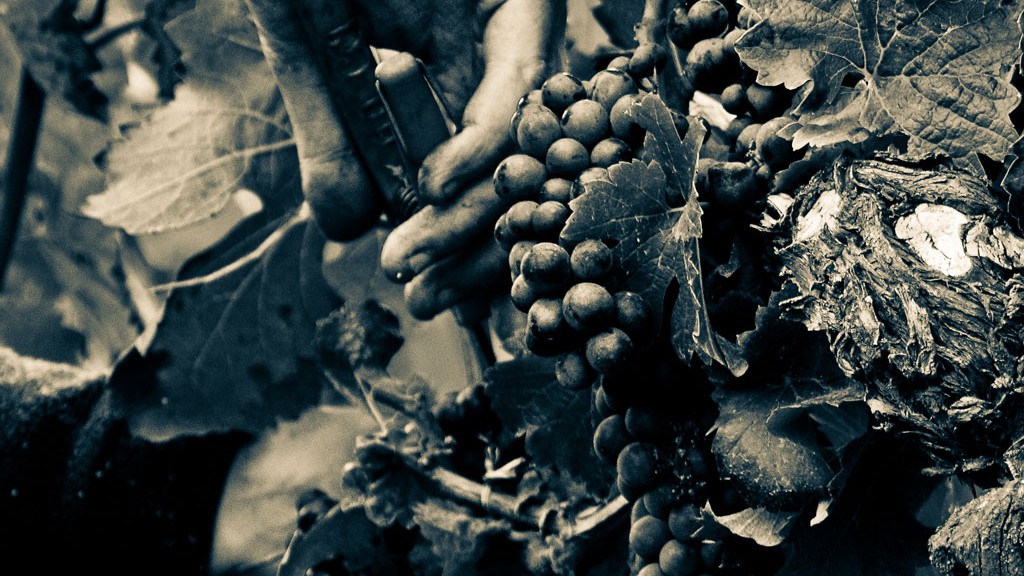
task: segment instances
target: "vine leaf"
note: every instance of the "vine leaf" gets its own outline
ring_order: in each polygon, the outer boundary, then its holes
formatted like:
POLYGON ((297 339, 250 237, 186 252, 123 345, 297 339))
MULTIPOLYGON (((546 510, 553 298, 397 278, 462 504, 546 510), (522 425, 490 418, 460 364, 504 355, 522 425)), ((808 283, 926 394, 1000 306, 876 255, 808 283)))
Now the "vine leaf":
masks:
MULTIPOLYGON (((313 342, 315 322, 338 304, 320 274, 320 256, 324 240, 312 220, 293 221, 281 240, 262 257, 206 283, 173 290, 166 303, 164 314, 150 338, 142 338, 114 369, 110 382, 134 432, 157 442, 180 435, 229 430, 257 431, 281 418, 294 418, 303 410, 319 402, 323 386, 314 359, 313 342)), ((208 251, 186 262, 181 275, 200 276, 220 269, 257 246, 279 226, 279 222, 260 228, 257 220, 249 220, 208 251)))
POLYGON ((590 448, 593 435, 593 427, 590 416, 590 395, 569 391, 556 382, 552 359, 529 356, 496 364, 485 373, 486 392, 491 401, 491 406, 502 422, 503 430, 513 436, 525 434, 527 452, 536 463, 570 475, 574 480, 585 483, 591 494, 603 495, 611 481, 610 471, 590 448))
POLYGON ((636 108, 636 122, 647 131, 644 148, 650 160, 616 164, 609 169, 609 179, 587 183, 585 193, 571 203, 573 213, 562 233, 564 239, 574 242, 589 238, 603 239, 610 244, 625 276, 624 289, 639 293, 658 314, 663 309, 667 293, 675 281, 681 287, 674 303, 671 318, 672 342, 678 357, 688 362, 695 353, 708 365, 717 360, 738 376, 747 368, 736 347, 711 329, 703 293, 698 242, 701 232, 701 211, 693 185, 695 164, 706 130, 699 121, 692 120, 684 139, 680 139, 669 109, 657 96, 647 95, 636 108), (670 205, 674 200, 682 204, 677 207, 670 205))
POLYGON ((929 544, 933 566, 943 575, 992 573, 1021 574, 1020 558, 1024 550, 1021 528, 1024 517, 1023 502, 1024 486, 1019 480, 1012 480, 1005 485, 981 496, 955 511, 941 528, 931 538, 929 544))
POLYGON ((1020 102, 1020 95, 1011 85, 1009 72, 1019 57, 1020 30, 1016 24, 1019 8, 1016 3, 987 0, 973 2, 881 0, 875 3, 852 0, 750 0, 748 5, 764 18, 737 42, 737 52, 745 63, 758 72, 758 83, 771 86, 782 84, 791 89, 809 84, 799 108, 802 127, 794 135, 794 146, 821 145, 843 141, 856 142, 871 134, 878 136, 896 132, 909 136, 910 152, 918 156, 939 151, 956 158, 979 152, 1001 161, 1017 136, 1008 115, 1020 102))
POLYGON ((181 49, 189 76, 177 90, 176 99, 156 110, 112 145, 108 157, 108 184, 104 192, 89 197, 82 212, 112 227, 120 227, 130 234, 154 233, 180 228, 206 219, 223 209, 236 189, 247 186, 261 196, 269 212, 276 215, 298 204, 300 198, 296 152, 283 105, 272 74, 259 49, 255 30, 241 3, 204 1, 169 23, 168 34, 181 49))

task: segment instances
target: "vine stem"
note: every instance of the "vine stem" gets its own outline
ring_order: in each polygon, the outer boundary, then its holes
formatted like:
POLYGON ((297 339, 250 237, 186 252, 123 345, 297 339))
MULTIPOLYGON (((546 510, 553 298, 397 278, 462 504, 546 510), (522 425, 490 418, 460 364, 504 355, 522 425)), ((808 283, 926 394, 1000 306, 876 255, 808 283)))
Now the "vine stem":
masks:
POLYGON ((33 161, 45 105, 45 93, 26 68, 22 67, 20 85, 12 135, 8 148, 3 200, 0 204, 0 290, 2 290, 10 260, 12 256, 26 196, 28 192, 28 179, 33 167, 33 161))

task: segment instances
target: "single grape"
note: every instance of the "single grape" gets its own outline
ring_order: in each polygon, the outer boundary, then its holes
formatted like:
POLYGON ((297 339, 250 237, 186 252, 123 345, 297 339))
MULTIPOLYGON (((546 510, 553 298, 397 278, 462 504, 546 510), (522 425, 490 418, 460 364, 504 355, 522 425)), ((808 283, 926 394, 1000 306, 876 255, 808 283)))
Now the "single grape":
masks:
POLYGON ((582 194, 587 190, 587 186, 592 183, 598 181, 610 181, 609 173, 607 168, 593 166, 584 170, 577 178, 575 182, 577 185, 574 191, 578 194, 582 194))
POLYGON ((672 486, 668 484, 664 484, 654 489, 647 492, 642 499, 645 507, 651 515, 666 521, 668 520, 672 508, 676 501, 676 497, 674 496, 672 486))
POLYGON ((499 197, 512 201, 531 199, 537 196, 546 179, 545 166, 538 160, 525 154, 515 154, 506 158, 499 164, 494 173, 493 180, 494 189, 499 197))
MULTIPOLYGON (((612 59, 605 67, 606 69, 623 70, 628 70, 628 65, 631 57, 624 55, 619 55, 612 59)), ((587 88, 592 88, 593 83, 591 80, 591 86, 587 88)))
POLYGON ((615 102, 609 114, 609 121, 613 134, 622 141, 629 142, 641 142, 645 132, 635 121, 635 106, 639 105, 642 96, 638 94, 627 94, 615 102))
POLYGON ((666 60, 666 53, 664 48, 659 44, 652 42, 646 42, 640 44, 635 50, 628 64, 628 72, 635 76, 650 76, 656 69, 660 69, 664 64, 666 60))
POLYGON ((757 135, 762 125, 763 124, 755 123, 749 125, 740 132, 736 139, 736 144, 737 150, 752 150, 755 145, 757 135))
POLYGON ((731 210, 743 207, 750 203, 755 197, 759 189, 755 176, 755 172, 751 164, 738 162, 721 162, 711 167, 708 174, 709 184, 716 202, 723 207, 731 210))
POLYGON ((535 89, 521 97, 517 104, 516 111, 510 120, 510 136, 513 141, 517 141, 517 132, 519 123, 522 118, 521 111, 530 105, 541 105, 541 90, 535 89))
POLYGON ((508 262, 513 279, 521 273, 521 264, 524 257, 536 243, 536 241, 530 240, 521 240, 514 243, 509 252, 508 262))
POLYGON ((609 325, 614 318, 614 299, 605 287, 592 282, 582 282, 572 286, 567 290, 563 299, 563 313, 569 325, 578 331, 586 333, 601 329, 609 325))
POLYGON ((522 312, 526 313, 537 299, 537 293, 524 276, 520 274, 513 281, 510 291, 510 298, 514 306, 522 312))
MULTIPOLYGON (((734 142, 735 143, 742 132, 754 122, 748 115, 740 115, 730 121, 725 130, 726 139, 734 142)), ((739 150, 738 146, 733 149, 739 150)))
POLYGON ((511 249, 517 239, 509 227, 507 214, 502 214, 495 223, 494 236, 496 242, 502 249, 507 251, 511 249))
POLYGON ((557 238, 563 227, 571 212, 566 204, 558 201, 549 200, 541 203, 533 213, 532 221, 532 225, 534 232, 538 237, 543 239, 550 238, 557 238))
POLYGON ((637 576, 665 576, 660 567, 658 563, 651 563, 646 565, 637 572, 637 576))
POLYGON ((789 104, 786 92, 781 87, 768 87, 757 84, 750 84, 746 90, 746 96, 749 103, 752 114, 755 120, 764 122, 776 117, 784 111, 789 104))
POLYGON ((770 185, 774 175, 774 172, 771 167, 766 164, 761 164, 755 172, 755 178, 759 186, 765 187, 770 185))
POLYGON ((727 9, 717 0, 699 0, 689 7, 687 14, 692 34, 699 38, 709 38, 723 33, 728 25, 729 17, 727 9))
POLYGON ((559 73, 545 81, 541 88, 543 104, 557 115, 561 115, 565 109, 575 102, 586 98, 586 91, 579 79, 569 73, 559 73))
POLYGON ((590 156, 590 162, 592 166, 607 168, 617 163, 630 160, 632 151, 629 145, 620 139, 613 137, 602 140, 597 143, 592 150, 590 156))
POLYGON ((676 507, 669 513, 668 524, 671 532, 675 539, 682 541, 689 541, 701 526, 700 510, 692 504, 687 503, 676 507))
MULTIPOLYGON (((609 116, 608 110, 614 102, 608 104, 608 108, 593 100, 581 100, 568 107, 563 114, 561 120, 562 131, 566 138, 571 138, 582 144, 586 148, 591 148, 610 133, 609 116)), ((621 73, 624 77, 629 78, 627 74, 621 73)), ((586 160, 589 164, 589 154, 586 160)))
POLYGON ((595 74, 591 80, 591 87, 588 97, 604 107, 609 112, 617 100, 624 95, 637 93, 638 89, 636 83, 630 75, 621 69, 606 69, 595 74))
POLYGON ((665 522, 653 516, 646 516, 631 525, 629 537, 629 547, 632 552, 649 561, 657 560, 664 545, 671 540, 672 536, 665 522))
POLYGON ((598 415, 603 418, 617 413, 617 412, 608 401, 608 399, 603 386, 596 387, 594 394, 594 408, 598 415))
POLYGON ((571 345, 564 339, 559 336, 547 336, 541 335, 529 330, 522 331, 523 344, 525 348, 535 355, 543 357, 549 357, 556 356, 565 352, 571 345))
POLYGON ((696 576, 701 568, 701 556, 694 546, 672 539, 664 545, 659 553, 658 562, 663 573, 667 576, 696 576))
POLYGON ((671 423, 669 415, 663 410, 658 409, 652 406, 634 405, 627 409, 624 420, 625 425, 630 434, 639 440, 654 442, 661 440, 667 437, 671 431, 671 423))
POLYGON ((573 181, 562 178, 552 178, 547 180, 541 188, 539 199, 541 202, 552 201, 556 201, 567 205, 573 196, 573 189, 575 185, 573 181))
POLYGON ((570 390, 581 390, 590 386, 595 380, 597 375, 587 363, 583 355, 578 351, 573 351, 561 355, 556 362, 555 370, 556 378, 560 385, 570 390))
POLYGON ((643 518, 650 515, 645 506, 643 498, 637 498, 632 505, 630 513, 630 524, 634 524, 643 518))
POLYGON ((615 463, 620 452, 633 440, 626 430, 623 417, 617 413, 603 419, 595 429, 593 441, 595 453, 610 463, 615 463))
POLYGON ((755 150, 762 160, 775 171, 785 168, 795 155, 791 142, 778 135, 779 130, 793 122, 792 118, 785 116, 771 119, 763 125, 758 132, 755 144, 755 150))
POLYGON ((642 296, 634 292, 628 291, 622 291, 615 294, 614 298, 616 311, 615 326, 621 329, 636 343, 649 342, 653 337, 654 319, 650 308, 642 296))
POLYGON ((576 278, 586 281, 597 282, 605 278, 612 271, 614 260, 612 250, 602 241, 594 239, 588 239, 581 242, 573 248, 570 258, 571 269, 576 278))
POLYGON ((746 109, 747 104, 746 95, 746 91, 743 85, 736 83, 728 86, 721 92, 721 102, 724 109, 728 112, 734 114, 742 114, 746 109))
POLYGON ((540 298, 533 303, 529 309, 527 316, 527 329, 532 333, 542 337, 551 337, 555 336, 565 329, 566 325, 562 316, 561 300, 554 298, 540 298))
POLYGON ((589 152, 583 144, 574 138, 564 137, 554 142, 547 151, 545 165, 550 176, 561 177, 573 179, 589 166, 590 161, 589 152))
POLYGON ((565 249, 555 243, 549 242, 540 242, 532 247, 522 261, 522 276, 528 280, 538 294, 545 294, 552 293, 564 287, 568 282, 571 276, 570 259, 565 249))
POLYGON ((707 92, 717 92, 734 81, 735 74, 731 74, 731 59, 724 48, 724 41, 720 38, 707 38, 696 43, 686 57, 687 68, 693 75, 695 86, 707 92))
POLYGON ((509 229, 515 238, 520 239, 530 239, 533 235, 532 221, 533 213, 538 207, 538 203, 532 200, 522 200, 512 205, 506 213, 508 225, 509 229))
POLYGON ((658 462, 654 445, 646 442, 633 442, 625 447, 619 454, 616 463, 616 468, 619 481, 626 487, 641 494, 654 487, 658 479, 658 462))
POLYGON ((543 105, 531 104, 519 111, 520 117, 516 130, 516 140, 521 150, 525 153, 536 158, 543 158, 549 146, 556 140, 561 137, 561 129, 559 120, 555 113, 543 105))

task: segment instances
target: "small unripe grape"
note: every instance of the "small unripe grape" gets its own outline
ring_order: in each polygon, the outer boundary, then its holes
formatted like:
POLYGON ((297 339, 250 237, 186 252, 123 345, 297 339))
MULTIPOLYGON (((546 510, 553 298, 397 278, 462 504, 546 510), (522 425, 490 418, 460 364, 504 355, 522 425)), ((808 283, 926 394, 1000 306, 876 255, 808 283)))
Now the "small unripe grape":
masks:
POLYGON ((522 312, 526 313, 537 299, 537 293, 524 276, 520 274, 513 282, 510 291, 510 298, 514 306, 522 312))
POLYGON ((525 154, 515 154, 504 159, 496 169, 493 178, 494 190, 499 197, 512 201, 530 199, 537 196, 546 179, 545 166, 538 160, 525 154))
POLYGON ((551 298, 540 298, 532 304, 527 314, 527 328, 530 332, 543 337, 552 337, 565 328, 565 324, 561 308, 561 299, 551 298))
POLYGON ((702 38, 707 38, 718 35, 725 31, 729 20, 728 10, 717 0, 699 0, 690 7, 687 14, 693 35, 702 38))
POLYGON ((570 326, 581 332, 589 332, 603 328, 609 325, 614 317, 614 300, 605 287, 592 282, 582 282, 574 285, 566 291, 563 301, 563 313, 570 326))
POLYGON ((557 201, 550 200, 541 203, 533 213, 532 226, 535 234, 540 238, 557 238, 571 213, 570 209, 564 203, 557 201))
POLYGON ((602 458, 610 463, 615 463, 619 454, 632 440, 626 429, 621 415, 616 414, 604 418, 595 429, 593 442, 594 451, 602 458))
POLYGON ((513 279, 521 274, 521 265, 523 259, 536 243, 534 240, 521 240, 514 243, 509 252, 508 263, 513 279))
POLYGON ((699 572, 701 565, 700 554, 694 546, 672 539, 663 546, 659 554, 658 563, 663 573, 667 576, 696 576, 699 572))
POLYGON ((620 139, 627 142, 637 142, 642 141, 644 134, 644 130, 636 123, 635 116, 635 106, 639 105, 642 96, 638 94, 629 94, 622 97, 613 105, 609 116, 609 120, 612 131, 615 136, 620 139))
POLYGON ((521 150, 525 153, 536 158, 543 158, 550 144, 561 137, 561 129, 558 117, 553 112, 543 105, 531 104, 519 111, 520 117, 516 130, 516 140, 521 150))
POLYGON ((791 142, 778 135, 779 130, 793 122, 791 118, 784 116, 770 120, 764 124, 758 132, 755 143, 755 149, 766 164, 776 171, 786 167, 794 156, 794 152, 791 142))
MULTIPOLYGON (((581 100, 568 107, 563 114, 561 120, 562 131, 566 138, 574 139, 588 149, 604 138, 610 133, 609 116, 608 110, 601 104, 593 100, 581 100)), ((626 73, 621 74, 627 78, 626 73)), ((589 154, 587 160, 589 164, 589 154)), ((613 101, 608 107, 612 106, 613 101)))
POLYGON ((508 222, 507 214, 502 214, 495 223, 494 236, 496 242, 502 249, 507 251, 510 250, 517 239, 510 229, 508 222))
POLYGON ((594 166, 586 169, 579 175, 575 181, 577 185, 576 191, 579 195, 586 191, 588 184, 598 181, 610 181, 609 173, 607 168, 599 167, 594 166))
POLYGON ((677 499, 673 493, 673 489, 671 485, 665 484, 647 492, 642 499, 645 507, 651 515, 666 521, 677 499))
POLYGON ((662 548, 672 537, 670 532, 665 522, 653 516, 646 516, 631 525, 629 537, 629 547, 632 552, 648 561, 657 560, 662 548))
POLYGON ((641 343, 648 341, 652 338, 654 325, 652 312, 643 297, 632 291, 621 291, 614 295, 616 311, 615 325, 624 331, 634 342, 641 343))
POLYGON ((745 90, 744 86, 738 83, 727 86, 721 93, 721 102, 724 109, 728 112, 734 114, 740 114, 745 111, 747 104, 745 90))
POLYGON ((540 242, 532 247, 522 261, 522 274, 534 287, 535 291, 539 294, 551 292, 565 286, 571 275, 569 256, 565 249, 557 244, 550 242, 540 242))
POLYGON ((621 69, 607 69, 594 75, 591 81, 591 88, 588 94, 590 99, 602 105, 606 111, 610 110, 618 99, 624 95, 637 93, 638 89, 636 83, 630 75, 621 69))
POLYGON ((629 61, 628 68, 629 73, 635 76, 650 76, 656 69, 660 69, 664 64, 666 60, 666 53, 664 48, 659 44, 651 42, 647 42, 641 44, 637 47, 629 61))
POLYGON ((551 178, 545 182, 540 191, 539 199, 541 202, 552 201, 556 201, 567 205, 573 196, 574 182, 563 178, 551 178))
POLYGON ((692 504, 682 504, 671 511, 669 516, 668 525, 672 534, 676 540, 683 541, 687 541, 691 539, 693 534, 701 527, 700 510, 692 504))
POLYGON ((756 141, 756 137, 762 125, 763 124, 755 123, 749 125, 740 132, 736 139, 736 144, 737 150, 753 150, 756 141))
POLYGON ((559 356, 555 368, 556 378, 560 385, 571 390, 581 390, 590 386, 595 380, 597 375, 589 365, 587 365, 585 357, 578 351, 572 351, 559 356))
POLYGON ((573 248, 570 258, 570 262, 573 273, 580 280, 596 282, 606 277, 613 267, 613 254, 610 248, 600 240, 588 239, 581 242, 573 248))
POLYGON ((554 142, 547 151, 545 164, 548 172, 551 176, 573 179, 589 166, 589 152, 583 144, 574 138, 564 137, 554 142))
POLYGON ((546 80, 541 88, 543 103, 557 115, 561 115, 570 105, 587 97, 586 90, 579 79, 569 73, 559 73, 546 80))
POLYGON ((622 364, 626 357, 632 352, 633 346, 632 341, 622 330, 612 327, 588 339, 586 346, 586 357, 589 364, 600 373, 606 374, 622 364))
POLYGON ((509 229, 515 238, 520 239, 530 239, 533 235, 532 221, 533 213, 538 208, 538 203, 532 200, 522 200, 512 205, 506 213, 507 220, 509 229))
POLYGON ((637 576, 665 576, 658 563, 649 563, 642 568, 637 572, 637 576))
POLYGON ((592 150, 590 156, 590 162, 592 166, 607 168, 620 162, 631 160, 631 148, 623 141, 612 136, 597 143, 592 150))

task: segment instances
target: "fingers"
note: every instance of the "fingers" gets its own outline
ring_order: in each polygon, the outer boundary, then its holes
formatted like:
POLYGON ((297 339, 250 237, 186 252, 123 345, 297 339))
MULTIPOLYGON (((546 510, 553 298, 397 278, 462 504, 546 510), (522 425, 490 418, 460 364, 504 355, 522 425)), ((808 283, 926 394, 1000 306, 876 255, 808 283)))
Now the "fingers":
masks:
POLYGON ((507 206, 494 192, 489 178, 471 188, 455 202, 444 206, 428 205, 390 233, 384 244, 381 256, 381 266, 388 276, 406 282, 425 270, 428 266, 459 252, 466 252, 472 244, 495 243, 490 234, 494 223, 507 206))
POLYGON ((440 146, 425 160, 419 174, 420 196, 426 203, 441 204, 449 201, 466 185, 492 169, 498 157, 507 151, 512 144, 508 132, 508 123, 521 96, 540 84, 557 58, 555 54, 564 28, 564 0, 507 0, 493 15, 484 32, 485 72, 479 87, 467 104, 462 118, 463 130, 440 146))
POLYGON ((498 290, 508 284, 507 258, 496 243, 486 238, 469 252, 452 256, 430 265, 405 286, 404 293, 407 306, 413 316, 425 320, 463 302, 479 298, 489 298, 498 290))
POLYGON ((290 119, 299 157, 303 191, 321 228, 328 237, 337 240, 352 239, 362 234, 374 224, 381 209, 381 202, 360 162, 353 146, 334 111, 329 94, 306 40, 306 34, 292 12, 292 3, 275 0, 246 0, 258 30, 263 51, 274 73, 290 119))

